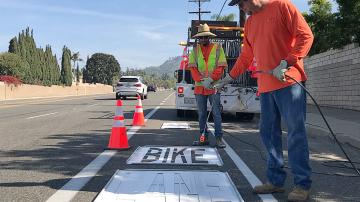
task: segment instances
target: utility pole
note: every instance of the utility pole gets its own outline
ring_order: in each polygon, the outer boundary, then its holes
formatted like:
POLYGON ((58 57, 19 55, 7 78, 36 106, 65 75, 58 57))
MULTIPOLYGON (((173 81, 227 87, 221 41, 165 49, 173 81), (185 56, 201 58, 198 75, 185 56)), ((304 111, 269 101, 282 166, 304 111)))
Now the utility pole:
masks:
POLYGON ((246 15, 244 11, 239 7, 239 23, 240 27, 244 27, 246 18, 246 15))
POLYGON ((206 13, 212 13, 209 11, 202 11, 201 8, 201 3, 204 2, 210 2, 210 0, 189 0, 189 2, 193 2, 198 3, 198 11, 193 12, 189 12, 189 14, 198 14, 198 19, 200 23, 201 20, 201 14, 206 13))

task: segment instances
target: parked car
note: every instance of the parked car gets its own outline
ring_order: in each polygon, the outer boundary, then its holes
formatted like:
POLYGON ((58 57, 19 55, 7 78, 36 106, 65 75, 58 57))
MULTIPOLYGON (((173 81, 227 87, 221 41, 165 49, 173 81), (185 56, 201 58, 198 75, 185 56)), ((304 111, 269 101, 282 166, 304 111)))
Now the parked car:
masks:
POLYGON ((147 98, 147 85, 144 84, 142 77, 138 76, 122 76, 117 84, 115 88, 116 94, 116 99, 125 99, 128 97, 135 97, 139 94, 142 100, 147 98))
POLYGON ((153 85, 149 85, 147 88, 148 93, 150 91, 156 92, 157 91, 157 87, 153 85))

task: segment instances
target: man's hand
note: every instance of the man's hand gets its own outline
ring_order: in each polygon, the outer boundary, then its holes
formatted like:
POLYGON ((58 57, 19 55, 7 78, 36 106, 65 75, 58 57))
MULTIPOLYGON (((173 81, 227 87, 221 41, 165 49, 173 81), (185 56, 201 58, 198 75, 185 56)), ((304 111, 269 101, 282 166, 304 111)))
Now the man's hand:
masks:
POLYGON ((205 78, 201 80, 203 81, 201 81, 203 85, 206 89, 210 89, 213 88, 212 81, 213 83, 213 79, 209 77, 205 77, 205 78))
POLYGON ((273 76, 274 76, 279 80, 284 82, 285 80, 286 82, 285 73, 288 69, 288 64, 286 60, 281 60, 280 64, 274 69, 272 71, 273 76))
POLYGON ((221 91, 224 86, 230 83, 233 79, 228 73, 226 76, 226 77, 220 80, 219 83, 215 84, 215 85, 214 87, 218 90, 216 91, 221 91))

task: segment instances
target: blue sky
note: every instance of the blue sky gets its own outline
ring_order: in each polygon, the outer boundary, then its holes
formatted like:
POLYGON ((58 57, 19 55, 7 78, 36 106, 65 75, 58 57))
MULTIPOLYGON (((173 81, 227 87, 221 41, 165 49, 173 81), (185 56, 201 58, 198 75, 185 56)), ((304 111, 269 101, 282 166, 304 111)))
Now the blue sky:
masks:
MULTIPOLYGON (((0 52, 7 51, 9 42, 12 37, 17 36, 19 32, 27 27, 33 28, 37 46, 45 47, 49 43, 54 53, 59 57, 63 46, 67 45, 73 53, 79 51, 81 56, 85 61, 87 56, 99 52, 110 54, 114 55, 123 69, 127 67, 136 68, 141 68, 160 65, 167 59, 181 54, 181 47, 177 45, 180 41, 186 40, 186 30, 191 20, 198 17, 194 14, 188 14, 189 11, 196 11, 197 5, 186 0, 104 0, 100 1, 90 0, 0 0, 0 17, 1 21, 0 32, 0 52)), ((208 3, 203 3, 203 9, 212 12, 211 14, 203 14, 202 19, 209 19, 212 14, 217 14, 220 10, 224 0, 213 0, 208 3)), ((301 11, 308 11, 307 0, 291 0, 301 11)), ((225 5, 222 14, 238 13, 237 8, 225 5)), ((84 62, 79 65, 84 66, 84 62)))

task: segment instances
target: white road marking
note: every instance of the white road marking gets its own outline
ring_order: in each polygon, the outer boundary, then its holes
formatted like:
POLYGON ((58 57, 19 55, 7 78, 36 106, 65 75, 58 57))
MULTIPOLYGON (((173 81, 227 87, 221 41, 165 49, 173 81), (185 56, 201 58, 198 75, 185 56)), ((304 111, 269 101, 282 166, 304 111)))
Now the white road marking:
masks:
MULTIPOLYGON (((60 202, 71 201, 83 186, 84 187, 97 173, 111 158, 118 151, 112 150, 106 150, 100 154, 100 155, 84 168, 60 189, 53 194, 46 202, 60 202)), ((128 140, 142 127, 138 126, 132 126, 127 132, 128 140)), ((150 112, 145 116, 145 122, 150 119, 152 115, 156 113, 156 112, 160 107, 158 106, 150 112)), ((168 99, 173 93, 167 97, 168 99)))
MULTIPOLYGON (((235 164, 237 167, 242 173, 247 180, 253 188, 258 185, 262 185, 263 184, 257 177, 250 169, 246 164, 236 153, 224 139, 223 140, 223 141, 226 146, 225 151, 229 156, 235 164)), ((272 194, 259 194, 258 196, 265 202, 275 202, 277 201, 272 194)), ((209 129, 214 136, 214 129, 209 123, 208 125, 209 129)))
POLYGON ((52 113, 44 114, 42 115, 34 116, 26 118, 27 119, 34 119, 35 118, 47 116, 59 113, 60 112, 54 112, 52 113))
POLYGON ((117 151, 113 150, 107 150, 103 152, 100 155, 84 168, 68 182, 59 190, 52 195, 47 201, 49 202, 53 202, 70 201, 78 192, 91 178, 95 176, 98 171, 104 166, 117 151))

